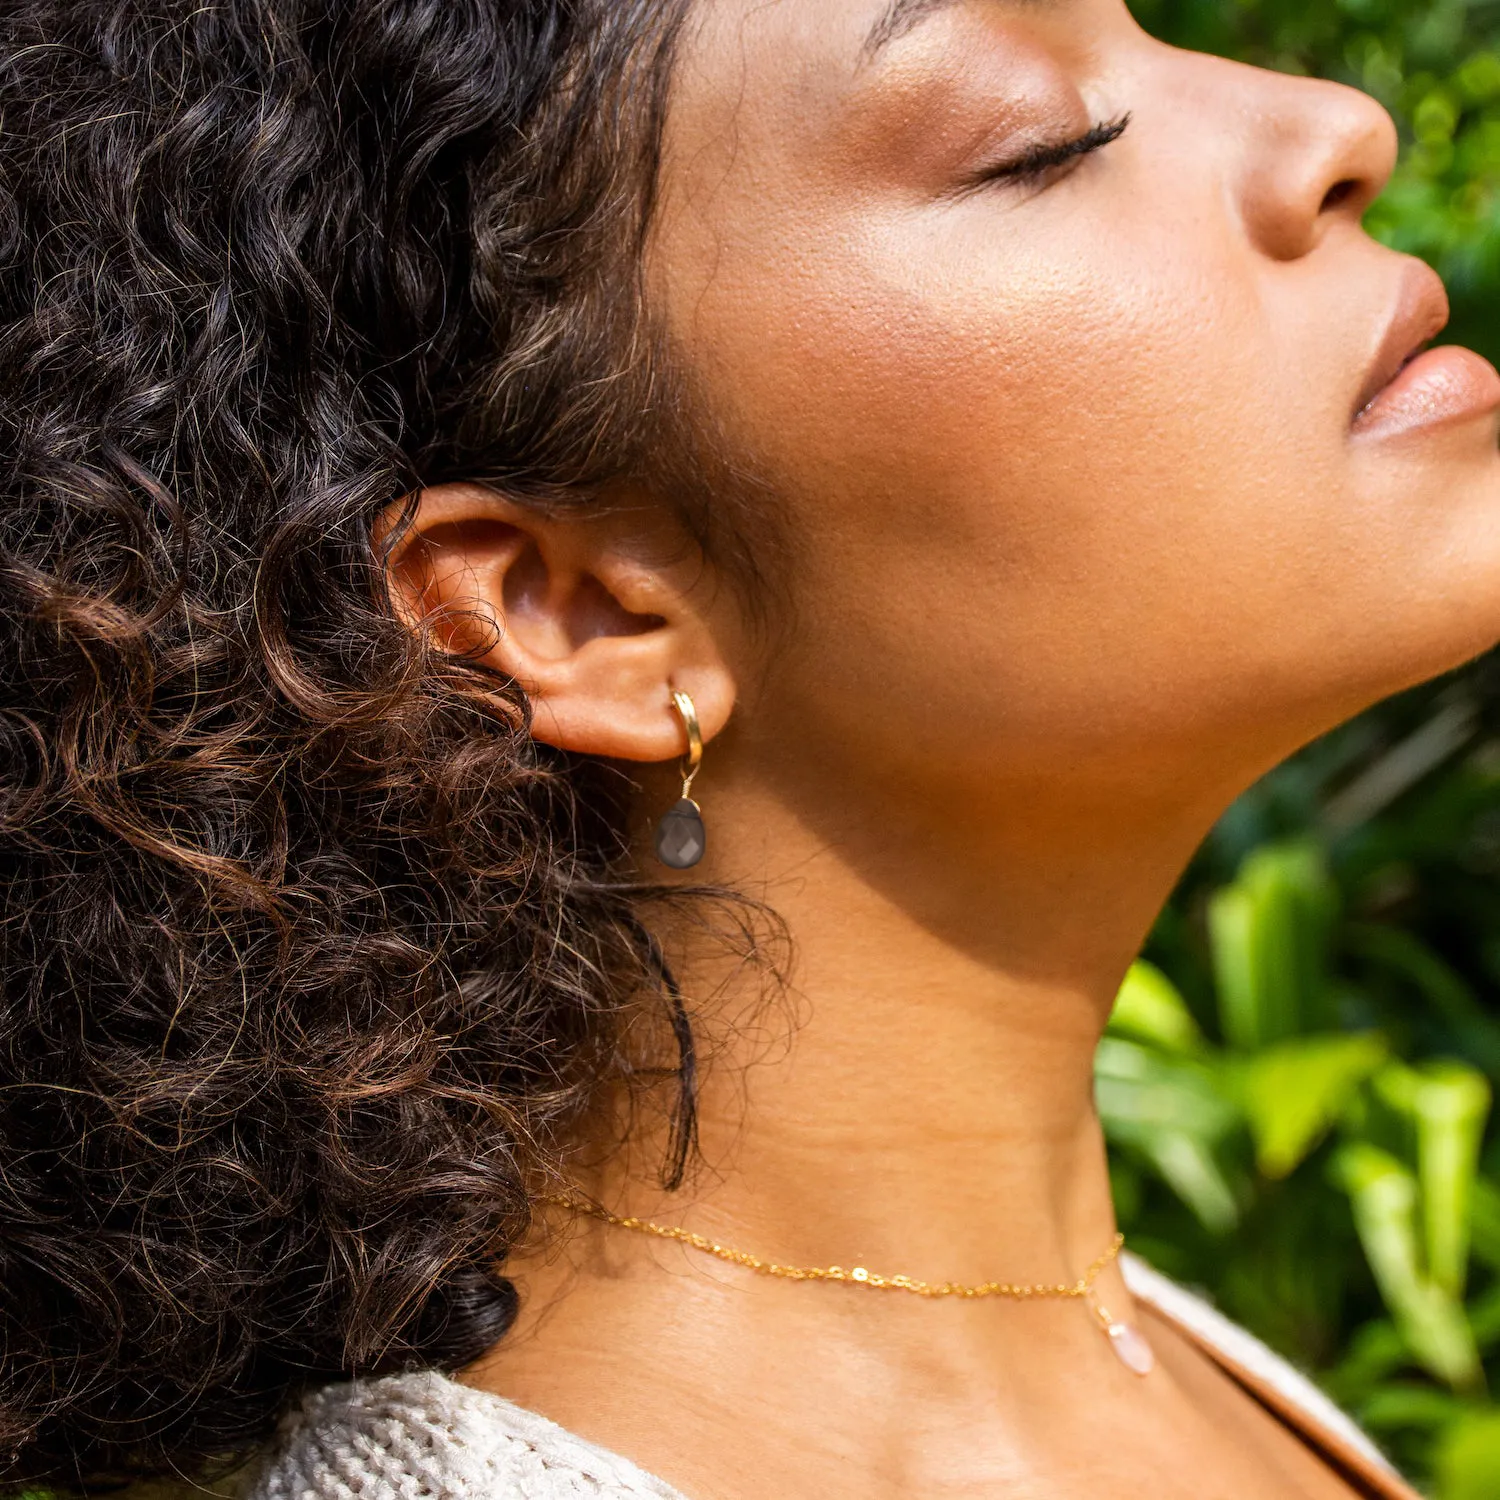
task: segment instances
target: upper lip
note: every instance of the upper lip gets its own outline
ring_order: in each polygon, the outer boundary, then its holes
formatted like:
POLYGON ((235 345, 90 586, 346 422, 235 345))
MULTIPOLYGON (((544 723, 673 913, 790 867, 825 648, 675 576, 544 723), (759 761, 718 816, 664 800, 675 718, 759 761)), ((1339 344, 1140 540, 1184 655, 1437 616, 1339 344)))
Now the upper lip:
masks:
POLYGON ((1440 277, 1424 263, 1410 259, 1400 285, 1397 303, 1375 356, 1372 361, 1355 407, 1356 418, 1363 413, 1408 364, 1420 354, 1448 323, 1450 314, 1448 297, 1440 277))

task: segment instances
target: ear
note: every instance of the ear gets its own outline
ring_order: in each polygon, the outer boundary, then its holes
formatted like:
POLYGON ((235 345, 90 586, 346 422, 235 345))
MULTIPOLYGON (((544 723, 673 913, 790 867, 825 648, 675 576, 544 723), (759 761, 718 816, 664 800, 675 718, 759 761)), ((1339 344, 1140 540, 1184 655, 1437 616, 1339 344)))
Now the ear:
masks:
POLYGON ((474 483, 435 485, 391 507, 375 530, 376 545, 387 549, 386 568, 393 601, 414 627, 426 631, 442 648, 476 658, 515 679, 530 696, 536 740, 577 753, 642 762, 665 761, 686 752, 686 732, 671 700, 674 689, 692 696, 705 740, 722 730, 734 707, 736 687, 705 616, 716 595, 697 549, 683 544, 650 506, 610 506, 595 514, 545 515, 474 483))

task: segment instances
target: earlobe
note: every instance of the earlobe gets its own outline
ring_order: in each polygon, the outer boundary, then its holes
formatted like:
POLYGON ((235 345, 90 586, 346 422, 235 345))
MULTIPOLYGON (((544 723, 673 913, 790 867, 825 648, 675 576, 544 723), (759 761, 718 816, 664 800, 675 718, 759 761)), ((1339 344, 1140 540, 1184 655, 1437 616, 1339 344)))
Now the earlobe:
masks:
POLYGON ((472 484, 444 484, 392 507, 376 531, 394 604, 413 627, 428 634, 442 649, 477 659, 515 679, 531 698, 535 739, 577 753, 642 762, 665 761, 684 753, 684 730, 673 700, 674 689, 692 694, 705 740, 719 733, 732 711, 736 689, 706 613, 717 592, 706 585, 701 560, 656 534, 664 520, 651 512, 551 515, 517 504, 492 489, 472 484))

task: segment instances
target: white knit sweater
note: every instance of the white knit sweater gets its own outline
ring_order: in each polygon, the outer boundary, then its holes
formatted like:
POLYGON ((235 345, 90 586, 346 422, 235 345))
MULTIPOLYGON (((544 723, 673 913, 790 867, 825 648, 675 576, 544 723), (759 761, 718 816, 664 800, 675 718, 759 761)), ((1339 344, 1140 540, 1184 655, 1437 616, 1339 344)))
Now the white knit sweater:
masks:
MULTIPOLYGON (((537 1414, 432 1372, 324 1388, 308 1398, 284 1424, 279 1442, 256 1473, 242 1500, 584 1500, 685 1500, 674 1489, 627 1460, 591 1444, 537 1414)), ((1307 1380, 1250 1335, 1136 1259, 1122 1261, 1132 1293, 1167 1318, 1254 1387, 1270 1392, 1291 1421, 1357 1468, 1374 1495, 1416 1500, 1357 1427, 1307 1380)))

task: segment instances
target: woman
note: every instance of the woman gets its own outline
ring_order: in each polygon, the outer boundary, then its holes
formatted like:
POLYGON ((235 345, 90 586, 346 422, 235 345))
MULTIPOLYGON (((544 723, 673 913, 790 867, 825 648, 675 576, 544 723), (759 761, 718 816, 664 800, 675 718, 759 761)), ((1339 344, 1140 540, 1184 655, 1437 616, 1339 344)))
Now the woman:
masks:
POLYGON ((1288 1369, 1118 1250, 1090 1063, 1119 981, 1185 861, 1227 802, 1285 754, 1379 697, 1462 663, 1500 638, 1500 377, 1472 353, 1426 348, 1447 317, 1436 277, 1360 230, 1395 154, 1390 121, 1359 93, 1171 51, 1140 33, 1117 0, 209 0, 22 0, 3 17, 3 179, 4 995, 0 1151, 3 1419, 12 1480, 213 1472, 285 1428, 249 1480, 255 1496, 406 1492, 476 1495, 1341 1497, 1411 1493, 1288 1369))

